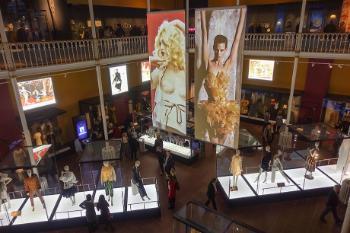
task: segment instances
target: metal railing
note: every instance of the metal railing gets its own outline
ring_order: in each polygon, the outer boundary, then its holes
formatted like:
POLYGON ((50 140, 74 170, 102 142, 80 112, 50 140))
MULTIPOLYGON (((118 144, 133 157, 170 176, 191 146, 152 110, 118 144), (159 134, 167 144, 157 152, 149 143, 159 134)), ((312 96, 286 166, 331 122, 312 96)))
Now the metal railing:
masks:
POLYGON ((244 48, 245 50, 266 51, 275 52, 286 51, 290 51, 290 52, 295 50, 296 39, 297 37, 296 33, 263 33, 261 34, 256 33, 252 34, 246 34, 245 37, 244 48))
POLYGON ((140 36, 136 37, 127 37, 121 38, 99 39, 98 42, 98 47, 100 55, 100 58, 109 58, 114 57, 131 55, 148 53, 148 51, 147 36, 140 36))
MULTIPOLYGON (((14 65, 14 69, 30 68, 73 63, 91 61, 95 60, 94 47, 94 40, 70 40, 68 41, 34 42, 1 44, 0 49, 1 54, 0 59, 0 70, 7 70, 11 61, 7 61, 5 51, 5 47, 9 46, 10 58, 14 65)), ((350 54, 350 33, 303 33, 299 34, 295 33, 257 33, 251 34, 249 33, 245 35, 244 46, 245 51, 287 52, 320 53, 345 54, 350 54), (299 38, 301 43, 297 43, 299 38)), ((148 53, 147 36, 140 36, 136 37, 113 38, 105 39, 98 39, 96 43, 99 53, 99 58, 103 59, 123 56, 143 54, 148 53)), ((195 48, 195 34, 190 34, 188 38, 188 47, 191 49, 195 48)))
POLYGON ((301 36, 301 45, 300 52, 321 53, 325 53, 346 54, 350 54, 350 33, 302 33, 301 36))
POLYGON ((46 66, 64 64, 94 60, 93 40, 73 40, 71 41, 61 41, 41 42, 19 43, 13 43, 9 44, 10 51, 13 64, 15 69, 29 68, 46 66))

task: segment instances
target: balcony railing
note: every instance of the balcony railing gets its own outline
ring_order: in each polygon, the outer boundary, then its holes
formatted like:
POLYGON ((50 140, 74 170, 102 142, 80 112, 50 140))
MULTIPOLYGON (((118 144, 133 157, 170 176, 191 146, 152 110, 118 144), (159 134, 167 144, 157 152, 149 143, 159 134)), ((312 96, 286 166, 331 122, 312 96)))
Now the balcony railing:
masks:
POLYGON ((132 37, 118 38, 102 39, 98 40, 98 45, 100 56, 100 58, 109 58, 114 57, 131 55, 138 54, 143 54, 148 52, 147 46, 147 36, 142 36, 138 37, 132 37))
POLYGON ((350 33, 316 33, 318 34, 312 33, 305 33, 301 35, 301 47, 300 52, 319 53, 325 53, 346 54, 350 54, 350 33))
POLYGON ((87 61, 94 60, 93 40, 76 40, 74 41, 60 41, 44 42, 22 43, 15 43, 9 44, 11 54, 11 58, 13 62, 15 69, 29 68, 53 65, 65 64, 77 62, 87 61))
MULTIPOLYGON (((9 66, 10 62, 4 62, 11 59, 15 69, 31 68, 56 65, 75 63, 91 61, 95 60, 94 44, 94 40, 74 40, 70 41, 35 42, 27 43, 8 43, 10 55, 5 57, 5 47, 1 43, 0 50, 1 54, 0 59, 0 70, 7 70, 9 66)), ((245 34, 244 50, 252 54, 256 51, 265 51, 267 56, 269 52, 291 52, 314 53, 350 55, 350 33, 304 33, 300 34, 292 33, 263 33, 259 34, 245 34), (297 42, 300 37, 300 43, 297 42)), ((141 36, 139 37, 131 37, 119 38, 101 39, 97 40, 97 44, 99 52, 99 58, 105 59, 131 55, 145 54, 148 52, 147 45, 147 36, 141 36)), ((195 46, 195 37, 191 33, 188 39, 188 47, 192 50, 195 46)), ((278 54, 273 55, 278 57, 278 54)))
POLYGON ((245 38, 244 49, 246 50, 259 51, 282 52, 295 51, 296 33, 266 33, 262 34, 246 34, 245 38))

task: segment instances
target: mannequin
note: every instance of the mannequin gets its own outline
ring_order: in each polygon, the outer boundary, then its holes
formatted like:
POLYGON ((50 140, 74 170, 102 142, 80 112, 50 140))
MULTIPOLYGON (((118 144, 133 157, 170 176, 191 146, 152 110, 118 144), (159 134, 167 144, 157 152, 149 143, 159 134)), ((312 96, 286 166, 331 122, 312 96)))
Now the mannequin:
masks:
POLYGON ((35 194, 39 198, 42 204, 44 209, 46 209, 46 206, 43 198, 40 192, 41 186, 38 178, 37 175, 33 174, 31 169, 27 170, 27 176, 24 180, 24 188, 27 193, 28 191, 28 195, 29 195, 32 208, 32 211, 34 211, 34 200, 35 194))
POLYGON ((306 169, 304 177, 307 179, 314 179, 313 175, 311 174, 315 171, 316 167, 316 160, 318 159, 319 153, 319 144, 317 141, 315 144, 315 148, 313 148, 309 150, 309 154, 306 159, 305 168, 306 169), (309 174, 306 173, 310 172, 309 173, 309 174))
MULTIPOLYGON (((149 201, 150 199, 147 194, 143 184, 139 169, 140 165, 140 161, 135 161, 135 164, 133 168, 132 169, 132 178, 131 183, 137 187, 137 190, 140 195, 142 200, 144 201, 144 197, 148 198, 149 201)), ((137 193, 136 194, 133 193, 135 196, 137 193)))
POLYGON ((17 146, 14 150, 12 156, 13 154, 13 158, 15 165, 18 169, 16 169, 16 172, 18 176, 19 181, 22 182, 24 179, 24 171, 22 167, 26 166, 25 165, 26 159, 27 159, 27 155, 24 149, 23 148, 23 143, 22 141, 22 145, 17 146))
POLYGON ((33 135, 33 139, 35 140, 35 144, 36 146, 40 146, 43 145, 42 138, 41 128, 39 126, 36 131, 33 135))
POLYGON ((259 174, 255 181, 255 182, 259 182, 260 177, 262 172, 265 172, 265 177, 263 183, 265 183, 267 178, 267 171, 270 169, 271 161, 272 158, 270 146, 266 146, 265 149, 264 155, 261 161, 260 167, 259 174))
POLYGON ((238 183, 238 179, 242 172, 242 159, 240 155, 240 151, 238 149, 235 154, 232 156, 230 168, 230 173, 232 174, 233 178, 232 187, 230 187, 230 190, 233 191, 237 191, 238 189, 237 185, 238 183))
POLYGON ((279 171, 284 178, 285 178, 288 183, 290 183, 289 179, 288 178, 284 172, 283 170, 283 166, 280 160, 280 158, 283 154, 281 150, 278 150, 277 154, 274 157, 271 163, 271 172, 272 170, 271 179, 271 183, 275 183, 275 179, 276 171, 279 171))
POLYGON ((75 194, 77 191, 76 185, 78 182, 73 172, 69 170, 69 166, 67 165, 64 166, 64 171, 61 171, 61 175, 59 179, 59 180, 63 182, 63 189, 62 196, 68 198, 70 198, 72 202, 72 205, 75 205, 75 194))
POLYGON ((112 159, 116 157, 116 152, 113 146, 110 145, 109 142, 106 142, 106 146, 102 148, 101 155, 102 153, 102 159, 105 160, 112 159))
POLYGON ((292 133, 288 131, 288 127, 285 125, 283 125, 280 130, 279 136, 278 145, 282 152, 282 157, 281 155, 282 160, 291 160, 290 155, 289 153, 286 153, 286 151, 293 147, 292 146, 293 135, 292 133))
POLYGON ((350 172, 350 165, 349 167, 350 159, 350 139, 343 139, 343 141, 339 149, 339 156, 336 167, 337 171, 343 171, 344 168, 345 173, 350 172))
POLYGON ((101 171, 101 183, 105 188, 105 192, 107 197, 108 195, 108 201, 111 201, 111 205, 113 206, 113 182, 116 182, 116 176, 115 169, 110 164, 108 161, 104 161, 103 164, 101 171))
POLYGON ((0 173, 0 213, 1 211, 1 207, 5 200, 6 200, 8 205, 8 209, 12 208, 11 207, 10 200, 10 198, 7 191, 7 186, 12 180, 13 179, 7 176, 9 175, 2 173, 0 173))

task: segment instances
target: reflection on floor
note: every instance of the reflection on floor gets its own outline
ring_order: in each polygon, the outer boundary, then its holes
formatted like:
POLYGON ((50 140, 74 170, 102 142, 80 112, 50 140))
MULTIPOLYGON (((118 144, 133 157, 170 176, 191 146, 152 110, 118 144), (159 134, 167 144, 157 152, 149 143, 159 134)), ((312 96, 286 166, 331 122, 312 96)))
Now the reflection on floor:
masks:
POLYGON ((133 195, 131 186, 128 187, 128 192, 127 207, 127 211, 141 210, 146 209, 158 208, 159 207, 158 200, 159 202, 155 184, 149 184, 151 185, 146 185, 144 186, 147 194, 150 199, 149 201, 145 196, 144 201, 142 200, 140 195, 139 194, 135 195, 133 195))
POLYGON ((341 183, 341 181, 347 178, 349 178, 349 176, 344 176, 342 180, 342 171, 337 170, 336 168, 336 164, 333 165, 329 165, 319 166, 318 169, 325 173, 334 180, 339 183, 341 183))
POLYGON ((15 225, 31 223, 38 222, 42 222, 47 221, 51 214, 58 199, 59 195, 57 193, 56 195, 52 195, 46 196, 43 197, 45 202, 46 208, 45 210, 38 197, 34 198, 34 205, 35 209, 33 212, 30 202, 29 198, 25 204, 21 211, 21 216, 19 216, 15 219, 14 224, 15 225))
POLYGON ((256 195, 254 193, 248 185, 243 179, 244 178, 240 177, 238 179, 237 187, 238 185, 238 190, 236 191, 231 191, 229 187, 230 186, 232 186, 232 176, 227 176, 223 177, 218 177, 218 179, 226 194, 229 199, 235 199, 239 198, 252 197, 256 195))
POLYGON ((59 204, 55 214, 53 218, 53 220, 65 219, 74 218, 85 216, 85 210, 79 207, 79 204, 83 202, 86 198, 87 193, 92 195, 93 193, 92 191, 89 191, 85 192, 79 192, 75 194, 75 205, 72 205, 72 201, 68 198, 62 197, 59 204))
MULTIPOLYGON (((124 208, 123 209, 124 204, 125 192, 125 187, 120 187, 122 188, 114 188, 113 191, 113 206, 109 200, 109 207, 110 213, 119 213, 123 212, 124 208)), ((108 199, 106 195, 105 194, 105 190, 97 190, 95 194, 95 197, 94 202, 97 203, 100 195, 105 195, 106 200, 108 201, 108 199)), ((97 215, 100 215, 100 212, 96 210, 97 215)))
POLYGON ((264 172, 260 175, 259 182, 256 182, 257 176, 258 178, 259 173, 244 174, 244 177, 248 180, 249 184, 253 187, 258 194, 259 195, 263 195, 274 194, 290 192, 299 190, 299 188, 288 179, 289 183, 287 182, 286 178, 282 176, 281 172, 276 172, 275 181, 276 182, 272 183, 271 178, 271 176, 272 172, 267 172, 267 175, 266 182, 264 182, 265 177, 265 173, 264 172))
POLYGON ((305 179, 304 174, 305 176, 305 168, 296 168, 298 169, 293 169, 285 170, 286 174, 294 180, 303 190, 307 190, 323 188, 331 187, 335 185, 336 183, 320 171, 317 168, 313 174, 314 179, 310 180, 309 179, 305 179))
POLYGON ((13 218, 11 214, 13 212, 19 210, 20 207, 23 203, 25 199, 26 198, 21 198, 17 199, 11 199, 10 205, 11 205, 9 209, 7 203, 1 205, 0 220, 0 226, 5 226, 9 225, 9 224, 13 218), (5 207, 6 204, 6 209, 5 207), (7 213, 6 211, 7 209, 7 213))

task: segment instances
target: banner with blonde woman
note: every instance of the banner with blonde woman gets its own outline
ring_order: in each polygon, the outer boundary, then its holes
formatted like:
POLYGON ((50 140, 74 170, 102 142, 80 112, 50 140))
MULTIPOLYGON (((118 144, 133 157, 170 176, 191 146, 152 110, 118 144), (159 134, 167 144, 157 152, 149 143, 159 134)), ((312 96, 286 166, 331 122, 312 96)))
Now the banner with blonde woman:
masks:
POLYGON ((150 13, 147 15, 148 35, 148 43, 149 59, 151 66, 151 96, 152 116, 153 126, 164 130, 181 134, 186 134, 186 61, 185 57, 186 52, 185 43, 185 11, 172 11, 170 12, 160 12, 150 13))
POLYGON ((235 148, 239 147, 238 146, 240 111, 241 66, 242 62, 242 42, 244 34, 244 27, 246 15, 246 7, 238 7, 229 9, 198 9, 195 13, 195 28, 196 26, 195 39, 196 51, 195 58, 195 137, 200 140, 235 148))

